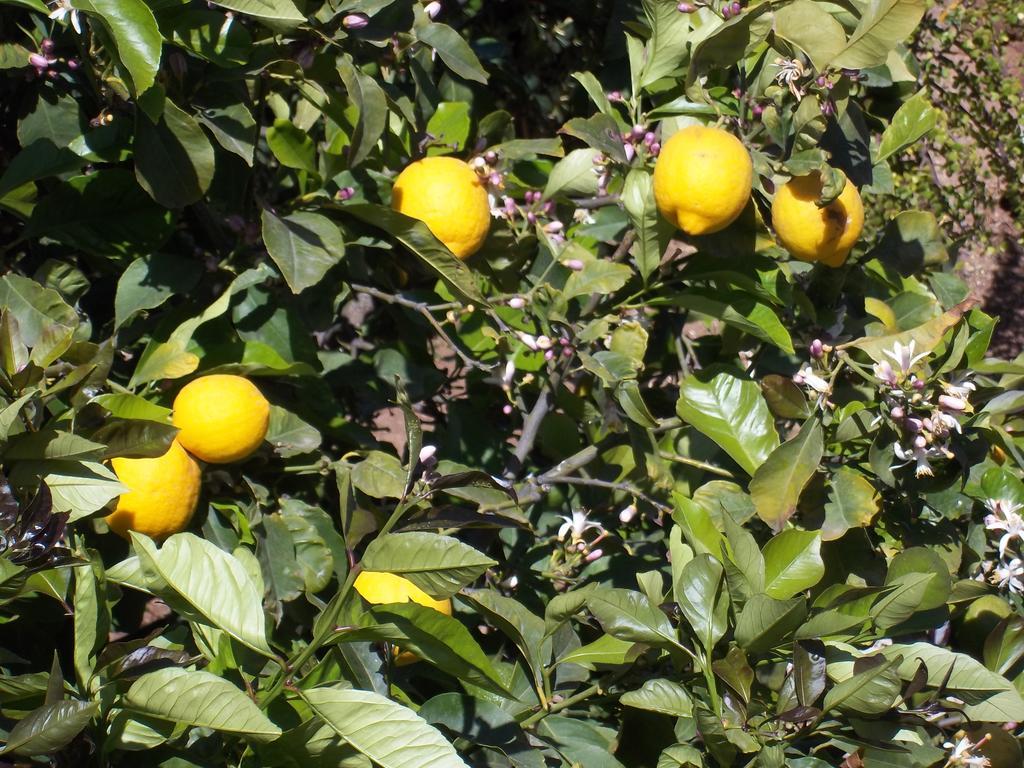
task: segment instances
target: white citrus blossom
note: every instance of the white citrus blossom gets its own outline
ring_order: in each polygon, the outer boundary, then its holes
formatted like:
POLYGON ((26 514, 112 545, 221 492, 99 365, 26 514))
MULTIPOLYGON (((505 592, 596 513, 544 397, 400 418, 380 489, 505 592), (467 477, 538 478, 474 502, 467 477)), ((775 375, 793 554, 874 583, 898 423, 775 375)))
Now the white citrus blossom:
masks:
POLYGON ((896 342, 891 350, 884 350, 884 354, 891 358, 898 367, 898 370, 905 376, 922 360, 928 357, 928 352, 919 353, 915 355, 916 342, 912 339, 908 345, 904 345, 900 342, 896 342))
POLYGON ((82 29, 79 11, 72 6, 68 0, 57 0, 54 4, 54 8, 49 15, 50 19, 62 22, 69 16, 71 25, 77 34, 82 34, 82 29))
POLYGON ((950 750, 950 754, 944 768, 988 768, 991 764, 989 758, 974 751, 980 745, 973 742, 966 736, 955 742, 947 742, 943 745, 945 749, 950 750))
POLYGON ((565 521, 560 527, 558 531, 558 536, 559 540, 564 540, 567 533, 572 533, 571 541, 580 541, 587 530, 603 530, 601 524, 588 519, 587 515, 583 510, 578 510, 573 512, 571 516, 559 516, 565 521))
POLYGON ((1000 557, 1004 557, 1009 544, 1015 539, 1024 540, 1024 517, 1018 512, 1024 505, 1004 499, 989 499, 986 503, 986 507, 993 513, 986 516, 984 520, 986 528, 990 531, 1003 531, 999 543, 999 551, 1000 557))
POLYGON ((798 384, 801 383, 810 387, 820 394, 824 394, 830 392, 830 386, 828 381, 816 374, 810 365, 805 365, 800 371, 794 379, 798 384))
POLYGON ((1007 562, 1001 562, 992 570, 991 579, 994 584, 1002 589, 1008 589, 1010 592, 1019 594, 1024 592, 1024 562, 1019 558, 1014 558, 1007 562))

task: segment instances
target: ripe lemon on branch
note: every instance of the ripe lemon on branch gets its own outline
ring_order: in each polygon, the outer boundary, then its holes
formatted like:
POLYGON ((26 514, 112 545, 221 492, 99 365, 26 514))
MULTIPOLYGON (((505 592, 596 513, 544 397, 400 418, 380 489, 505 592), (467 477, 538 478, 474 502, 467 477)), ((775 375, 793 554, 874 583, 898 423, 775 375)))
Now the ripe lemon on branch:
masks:
MULTIPOLYGON (((452 616, 452 605, 450 600, 435 600, 409 580, 401 576, 386 572, 362 571, 357 577, 353 585, 357 592, 370 604, 378 605, 413 602, 438 611, 448 616, 452 616)), ((400 666, 418 661, 418 657, 409 652, 401 652, 396 649, 395 663, 400 666)))
POLYGON ((268 428, 270 405, 253 383, 243 377, 232 375, 216 374, 197 378, 185 386, 178 394, 173 404, 173 423, 180 431, 177 437, 182 446, 195 456, 209 463, 230 463, 247 457, 257 449, 264 439, 268 428))
POLYGON ((793 178, 777 192, 772 204, 772 220, 778 240, 796 258, 805 261, 823 263, 831 267, 840 267, 845 261, 863 230, 864 212, 858 189, 848 180, 838 198, 822 208, 817 205, 822 193, 824 183, 819 171, 803 176, 793 178))
POLYGON ((155 458, 115 458, 111 460, 112 467, 120 482, 128 488, 128 492, 120 496, 115 509, 106 519, 107 525, 121 536, 128 537, 128 531, 133 530, 159 540, 186 528, 195 510, 200 488, 200 467, 175 439, 165 454, 155 458))
POLYGON ((480 248, 487 236, 491 219, 487 192, 478 174, 464 161, 452 157, 437 156, 424 158, 409 165, 397 176, 392 193, 392 206, 396 211, 424 222, 433 234, 460 259, 466 259, 480 248))
POLYGON ((753 166, 750 154, 738 138, 720 128, 692 125, 673 134, 662 147, 653 174, 654 196, 659 211, 667 221, 690 235, 704 235, 720 231, 733 222, 741 213, 750 199, 753 177, 753 166))

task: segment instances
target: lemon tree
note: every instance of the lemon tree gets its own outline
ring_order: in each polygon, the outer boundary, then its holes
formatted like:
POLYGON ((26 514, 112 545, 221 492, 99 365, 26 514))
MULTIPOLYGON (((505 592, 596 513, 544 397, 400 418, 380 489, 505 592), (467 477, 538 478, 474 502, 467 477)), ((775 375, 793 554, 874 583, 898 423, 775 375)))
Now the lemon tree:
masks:
POLYGON ((997 322, 969 293, 946 220, 929 210, 899 210, 898 200, 932 196, 897 188, 892 169, 937 158, 930 136, 942 120, 937 74, 960 58, 915 61, 914 30, 983 10, 930 8, 920 0, 645 0, 542 3, 276 0, 0 0, 0 762, 5 765, 251 768, 480 766, 622 768, 1020 767, 1024 679, 1024 363, 989 353, 997 322))

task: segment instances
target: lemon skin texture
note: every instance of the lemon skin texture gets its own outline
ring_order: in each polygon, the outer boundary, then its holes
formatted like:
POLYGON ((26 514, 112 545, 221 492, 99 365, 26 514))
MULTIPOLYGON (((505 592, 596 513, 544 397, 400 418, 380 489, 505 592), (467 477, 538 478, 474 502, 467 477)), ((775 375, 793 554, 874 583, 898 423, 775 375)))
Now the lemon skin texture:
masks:
MULTIPOLYGON (((391 573, 381 572, 363 571, 357 577, 353 585, 357 592, 370 604, 387 604, 413 602, 438 611, 448 616, 452 615, 451 600, 435 600, 406 578, 391 573)), ((411 652, 395 649, 394 662, 397 666, 404 666, 420 660, 411 652)))
POLYGON ((466 163, 454 157, 439 156, 425 158, 409 165, 397 176, 392 193, 392 206, 396 211, 424 222, 433 234, 451 250, 454 255, 463 260, 475 253, 483 245, 489 230, 491 218, 487 192, 477 173, 466 163))
POLYGON ((201 377, 190 382, 179 392, 173 404, 173 424, 180 429, 177 439, 190 453, 206 462, 218 464, 234 462, 247 457, 256 450, 265 438, 269 421, 270 406, 257 387, 248 380, 239 376, 218 374, 201 377))
POLYGON ((195 511, 200 489, 200 467, 175 439, 164 455, 154 458, 113 458, 111 465, 120 482, 128 488, 128 492, 119 497, 115 510, 106 517, 106 524, 114 531, 127 539, 130 531, 135 531, 159 540, 186 528, 195 511))
POLYGON ((810 262, 819 262, 834 268, 842 266, 863 230, 864 210, 858 189, 848 180, 839 198, 823 208, 816 206, 822 191, 823 184, 820 174, 814 173, 806 176, 793 178, 777 192, 772 204, 772 220, 778 240, 797 259, 810 262))
POLYGON ((685 128, 672 135, 662 147, 653 174, 654 197, 659 211, 666 220, 689 235, 705 235, 720 231, 736 220, 750 199, 753 177, 753 164, 749 153, 740 140, 731 134, 718 128, 695 125, 685 128))

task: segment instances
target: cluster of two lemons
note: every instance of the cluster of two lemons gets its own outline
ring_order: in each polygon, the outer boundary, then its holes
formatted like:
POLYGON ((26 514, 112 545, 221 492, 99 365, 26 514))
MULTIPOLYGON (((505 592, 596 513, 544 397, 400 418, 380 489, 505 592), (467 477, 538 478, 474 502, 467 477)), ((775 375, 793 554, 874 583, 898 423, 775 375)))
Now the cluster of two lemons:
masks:
POLYGON ((120 496, 116 508, 106 519, 108 526, 123 537, 133 530, 160 540, 185 528, 193 515, 199 497, 201 470, 196 458, 208 463, 221 464, 237 461, 253 453, 265 438, 269 420, 269 403, 252 382, 240 376, 216 374, 197 378, 181 389, 173 404, 173 423, 179 431, 167 452, 156 458, 114 458, 111 463, 120 482, 128 488, 128 492, 120 496))
MULTIPOLYGON (((715 127, 691 126, 676 132, 664 145, 654 171, 654 192, 658 209, 669 222, 691 235, 709 234, 722 230, 737 219, 748 203, 752 189, 753 167, 749 152, 734 135, 715 127)), ((859 193, 853 183, 847 183, 839 197, 824 207, 817 206, 823 190, 822 176, 816 172, 791 179, 775 195, 772 205, 772 222, 779 241, 796 258, 837 267, 843 264, 859 237, 863 227, 864 213, 859 193)))

